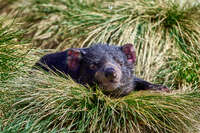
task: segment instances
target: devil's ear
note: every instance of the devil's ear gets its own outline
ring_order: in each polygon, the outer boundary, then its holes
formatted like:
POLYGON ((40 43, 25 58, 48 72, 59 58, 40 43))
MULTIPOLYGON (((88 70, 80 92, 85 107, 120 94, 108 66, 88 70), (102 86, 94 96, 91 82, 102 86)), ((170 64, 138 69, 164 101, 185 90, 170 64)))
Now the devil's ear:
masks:
POLYGON ((68 49, 67 52, 67 65, 69 70, 73 71, 77 71, 78 70, 80 66, 80 62, 83 57, 83 54, 85 54, 85 51, 81 49, 75 48, 70 48, 72 49, 68 49))
POLYGON ((132 64, 135 63, 136 59, 136 54, 134 48, 132 44, 129 43, 124 45, 121 47, 121 49, 126 56, 127 57, 127 61, 132 64))

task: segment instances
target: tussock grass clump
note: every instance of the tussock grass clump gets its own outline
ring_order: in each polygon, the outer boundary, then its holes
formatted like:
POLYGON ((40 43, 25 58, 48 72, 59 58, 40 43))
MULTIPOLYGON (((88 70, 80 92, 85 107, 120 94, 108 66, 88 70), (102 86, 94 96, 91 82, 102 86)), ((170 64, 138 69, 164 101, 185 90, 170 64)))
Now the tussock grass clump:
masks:
POLYGON ((200 64, 200 48, 197 43, 196 48, 192 47, 191 47, 188 49, 193 51, 191 52, 184 52, 180 50, 175 54, 171 56, 166 60, 166 64, 162 64, 164 65, 160 68, 159 67, 158 75, 157 75, 159 79, 163 79, 163 77, 168 77, 165 79, 167 79, 165 83, 169 85, 172 83, 174 88, 178 88, 180 89, 186 87, 184 86, 188 86, 188 89, 199 89, 200 87, 200 64))
POLYGON ((79 47, 87 46, 95 42, 104 42, 116 44, 122 44, 129 41, 135 42, 137 46, 136 40, 141 39, 146 35, 145 33, 150 29, 160 33, 163 39, 170 36, 173 41, 174 37, 169 35, 177 32, 179 36, 184 36, 184 39, 190 40, 194 34, 199 33, 198 21, 200 16, 199 10, 199 5, 193 5, 192 3, 186 2, 181 6, 178 2, 167 0, 158 1, 150 0, 151 1, 139 0, 133 1, 127 0, 123 1, 115 0, 87 1, 89 0, 65 1, 60 0, 54 1, 40 1, 30 0, 23 8, 25 9, 22 15, 22 20, 24 22, 24 28, 29 28, 31 36, 35 40, 36 46, 41 46, 44 48, 55 48, 72 47, 70 46, 79 47), (191 37, 191 32, 194 33, 191 37))
POLYGON ((15 92, 10 92, 9 88, 7 88, 3 85, 6 84, 10 80, 18 75, 18 70, 20 70, 22 66, 23 67, 25 63, 23 62, 25 58, 25 56, 28 50, 26 47, 27 41, 24 41, 22 37, 24 32, 21 30, 15 28, 15 24, 13 20, 12 19, 12 23, 6 23, 4 22, 8 22, 6 18, 0 17, 0 126, 1 124, 1 120, 2 120, 6 117, 5 114, 10 108, 15 100, 16 96, 15 92))
POLYGON ((196 128, 195 126, 198 122, 200 96, 198 92, 190 92, 183 94, 167 94, 144 92, 134 92, 128 96, 117 99, 113 99, 104 95, 99 91, 94 92, 92 89, 86 88, 75 83, 71 80, 67 80, 61 77, 36 71, 30 74, 22 72, 21 76, 9 82, 6 87, 10 88, 10 92, 18 94, 15 103, 10 111, 12 114, 4 124, 3 129, 4 132, 42 132, 46 131, 51 132, 159 132, 171 132, 175 133, 184 132, 193 132, 196 128))
POLYGON ((3 18, 0 18, 0 80, 3 81, 8 79, 12 77, 14 75, 10 73, 12 73, 16 72, 20 66, 20 64, 19 63, 23 60, 26 50, 22 48, 25 48, 25 41, 22 40, 23 31, 22 30, 14 29, 14 25, 13 23, 9 24, 2 23, 5 21, 3 18))

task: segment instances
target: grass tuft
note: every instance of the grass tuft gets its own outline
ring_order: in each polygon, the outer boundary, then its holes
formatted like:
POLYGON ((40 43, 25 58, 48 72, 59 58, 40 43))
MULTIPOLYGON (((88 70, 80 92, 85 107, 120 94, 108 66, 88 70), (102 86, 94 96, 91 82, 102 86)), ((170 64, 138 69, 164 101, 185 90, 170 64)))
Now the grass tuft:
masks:
MULTIPOLYGON (((191 132, 196 129, 195 125, 198 123, 199 107, 200 96, 198 91, 189 92, 184 94, 166 94, 147 92, 134 92, 128 96, 117 99, 113 99, 104 95, 101 91, 92 92, 92 89, 87 88, 75 83, 71 80, 67 80, 64 78, 58 76, 36 71, 30 74, 26 73, 27 74, 22 73, 18 78, 11 81, 5 86, 10 88, 10 93, 18 94, 14 104, 10 112, 12 114, 4 125, 3 131, 8 132, 41 132, 45 131, 52 132, 108 132, 173 132, 191 132)), ((9 97, 9 94, 3 93, 9 97)))
POLYGON ((27 50, 23 50, 24 47, 25 49, 25 41, 22 40, 23 32, 23 30, 20 30, 14 29, 14 25, 13 23, 9 24, 6 24, 2 22, 6 20, 2 19, 4 18, 0 18, 0 80, 3 81, 4 81, 12 77, 13 75, 12 73, 16 72, 21 65, 19 64, 23 59, 24 58, 23 56, 27 50))

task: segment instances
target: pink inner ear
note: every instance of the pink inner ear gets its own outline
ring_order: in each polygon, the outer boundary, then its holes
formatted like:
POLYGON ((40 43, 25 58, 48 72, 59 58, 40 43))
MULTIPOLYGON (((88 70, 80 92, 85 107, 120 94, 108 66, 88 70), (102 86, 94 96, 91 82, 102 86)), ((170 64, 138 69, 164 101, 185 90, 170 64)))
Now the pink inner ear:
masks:
POLYGON ((122 49, 125 54, 127 57, 128 62, 130 63, 134 63, 136 60, 136 55, 132 44, 127 44, 123 46, 122 49))
POLYGON ((73 70, 71 71, 76 71, 79 67, 79 63, 81 58, 81 54, 79 50, 73 49, 71 49, 67 51, 67 63, 68 69, 73 70))
POLYGON ((79 58, 81 54, 79 50, 71 49, 73 50, 68 50, 67 55, 70 56, 74 57, 75 58, 79 58))

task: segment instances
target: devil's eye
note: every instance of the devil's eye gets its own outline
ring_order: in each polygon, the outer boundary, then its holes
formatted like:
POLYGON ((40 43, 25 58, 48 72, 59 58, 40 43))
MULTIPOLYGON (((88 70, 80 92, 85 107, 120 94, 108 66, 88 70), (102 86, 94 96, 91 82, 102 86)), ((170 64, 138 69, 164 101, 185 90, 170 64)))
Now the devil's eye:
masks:
POLYGON ((97 65, 93 64, 90 64, 89 68, 92 70, 96 70, 97 69, 97 65))

